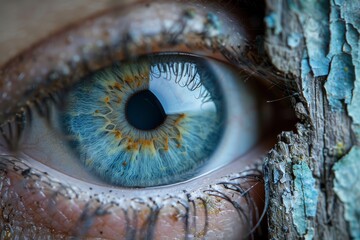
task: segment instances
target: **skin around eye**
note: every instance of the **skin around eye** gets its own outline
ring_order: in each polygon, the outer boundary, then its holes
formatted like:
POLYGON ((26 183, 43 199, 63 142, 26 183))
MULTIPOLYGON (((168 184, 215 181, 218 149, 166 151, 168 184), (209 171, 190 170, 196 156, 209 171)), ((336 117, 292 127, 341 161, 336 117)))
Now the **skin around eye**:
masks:
POLYGON ((5 71, 0 72, 0 77, 8 84, 0 85, 0 90, 7 93, 0 96, 0 121, 4 122, 20 111, 28 102, 42 97, 51 91, 55 91, 60 87, 65 87, 71 85, 77 80, 91 72, 109 65, 115 61, 155 52, 172 51, 182 51, 196 53, 213 52, 225 59, 230 59, 240 65, 248 65, 246 43, 249 39, 250 31, 245 31, 245 24, 233 25, 234 19, 222 12, 218 12, 216 17, 211 11, 211 6, 202 9, 197 7, 195 3, 177 5, 173 3, 153 3, 148 8, 145 4, 132 5, 127 8, 119 8, 106 14, 89 19, 82 24, 76 25, 68 30, 53 35, 46 41, 27 51, 15 58, 4 66, 5 71))
POLYGON ((2 224, 3 233, 12 236, 29 236, 35 238, 39 238, 47 236, 60 237, 69 236, 106 238, 111 239, 152 237, 156 239, 166 236, 170 238, 189 236, 189 237, 213 239, 218 238, 237 238, 241 236, 246 236, 260 215, 262 202, 262 195, 261 178, 258 172, 242 171, 248 164, 255 161, 271 144, 267 143, 260 146, 236 161, 219 170, 201 178, 201 183, 194 182, 168 188, 145 189, 134 193, 134 189, 124 190, 119 190, 105 186, 93 187, 92 183, 86 183, 70 177, 65 179, 63 175, 38 162, 23 154, 14 155, 5 148, 1 147, 1 206, 8 206, 2 210, 3 219, 2 224))
MULTIPOLYGON (((242 84, 241 78, 247 77, 238 73, 236 68, 214 60, 187 54, 173 53, 146 56, 131 62, 123 62, 96 72, 82 80, 59 97, 62 99, 60 106, 52 108, 53 115, 45 119, 32 113, 33 122, 23 133, 23 139, 19 148, 24 153, 48 166, 58 170, 67 175, 78 177, 92 174, 99 177, 98 182, 92 178, 82 177, 83 181, 91 181, 102 185, 106 183, 117 187, 145 187, 171 184, 188 180, 215 170, 229 163, 252 148, 260 140, 263 122, 272 121, 262 113, 265 108, 261 103, 263 99, 255 93, 261 89, 242 84), (127 118, 126 109, 132 97, 149 89, 155 93, 165 105, 165 119, 154 129, 141 130, 133 126, 127 118), (81 164, 75 175, 70 171, 79 161, 81 164), (59 161, 59 154, 63 160, 59 161)), ((135 118, 141 117, 141 113, 136 112, 135 118)), ((149 97, 145 96, 145 103, 149 103, 149 97)), ((147 122, 147 119, 140 119, 139 123, 147 122)))

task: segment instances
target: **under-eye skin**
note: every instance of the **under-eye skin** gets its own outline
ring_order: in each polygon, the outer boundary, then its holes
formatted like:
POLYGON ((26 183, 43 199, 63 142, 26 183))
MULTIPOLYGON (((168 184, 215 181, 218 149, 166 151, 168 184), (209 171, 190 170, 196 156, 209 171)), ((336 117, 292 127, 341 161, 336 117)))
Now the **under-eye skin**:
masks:
MULTIPOLYGON (((261 67, 253 41, 254 29, 261 30, 261 22, 246 26, 219 5, 203 6, 197 1, 184 4, 164 2, 134 5, 113 10, 93 18, 57 34, 5 65, 0 74, 6 84, 0 84, 0 131, 0 190, 1 236, 12 238, 76 237, 113 239, 176 238, 234 239, 251 236, 263 214, 263 180, 256 164, 274 141, 274 117, 280 127, 287 119, 282 117, 287 109, 265 103, 274 96, 265 90, 278 77, 267 67, 261 67), (156 77, 176 84, 168 85, 183 96, 198 89, 197 95, 187 106, 195 109, 179 109, 179 98, 173 98, 175 104, 158 94, 164 91, 160 84, 156 85, 156 77), (143 98, 157 106, 158 115, 148 123, 136 121, 136 107, 143 105, 143 98), (174 74, 179 66, 182 70, 191 67, 197 69, 187 74, 174 74), (177 162, 164 166, 177 155, 183 156, 177 162), (146 168, 138 160, 152 162, 146 168), (224 73, 225 78, 215 77, 224 73), (260 81, 266 76, 267 83, 260 81)), ((237 12, 246 15, 246 10, 237 12)))

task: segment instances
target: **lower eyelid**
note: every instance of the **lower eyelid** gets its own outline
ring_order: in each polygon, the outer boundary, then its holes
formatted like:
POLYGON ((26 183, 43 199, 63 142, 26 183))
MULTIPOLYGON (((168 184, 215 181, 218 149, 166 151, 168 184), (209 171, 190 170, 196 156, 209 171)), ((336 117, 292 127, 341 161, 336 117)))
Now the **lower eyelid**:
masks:
MULTIPOLYGON (((11 180, 11 185, 8 192, 6 187, 0 189, 2 198, 0 201, 0 206, 5 206, 8 202, 13 203, 17 196, 19 200, 18 208, 9 219, 18 220, 19 226, 25 224, 22 214, 26 213, 30 216, 36 216, 28 219, 28 223, 29 229, 33 227, 33 223, 37 221, 37 234, 52 234, 56 232, 67 234, 85 234, 90 237, 107 237, 111 238, 111 235, 106 236, 103 234, 118 234, 122 232, 124 237, 128 237, 132 233, 129 228, 139 228, 141 232, 135 231, 138 234, 146 234, 154 230, 156 236, 161 236, 161 234, 185 234, 184 226, 186 210, 178 201, 179 198, 189 205, 190 209, 189 228, 193 225, 192 217, 194 213, 193 208, 184 194, 180 197, 174 197, 168 200, 165 207, 155 204, 147 198, 144 204, 132 201, 127 205, 131 205, 130 209, 140 208, 144 210, 139 210, 135 213, 130 210, 124 210, 127 200, 119 200, 123 205, 102 204, 94 200, 86 200, 81 197, 77 201, 75 192, 70 201, 66 194, 61 194, 62 191, 71 191, 61 186, 55 188, 44 181, 35 182, 33 189, 23 189, 24 184, 35 180, 31 177, 26 177, 25 173, 9 171, 2 179, 0 183, 4 183, 8 180, 11 180), (157 224, 165 227, 162 229, 152 229, 149 225, 151 222, 144 220, 148 217, 156 215, 158 209, 160 209, 158 220, 156 220, 157 224), (137 215, 137 223, 129 227, 126 218, 125 212, 128 212, 128 218, 137 215), (90 224, 91 230, 87 231, 88 227, 79 228, 75 222, 84 225, 90 224), (94 218, 84 216, 90 216, 96 212, 97 207, 101 207, 97 210, 100 215, 94 218), (17 195, 23 190, 25 191, 21 198, 17 195), (85 222, 79 222, 80 218, 87 219, 85 222), (37 207, 38 202, 42 204, 41 208, 37 207), (110 214, 101 215, 106 212, 108 210, 110 214), (124 229, 126 225, 128 229, 124 229)), ((207 194, 196 192, 192 197, 196 202, 197 216, 197 231, 189 230, 190 234, 198 235, 199 238, 203 237, 205 227, 212 230, 212 234, 216 234, 233 232, 235 238, 241 232, 234 232, 233 229, 238 229, 240 218, 233 205, 219 198, 215 198, 211 197, 207 194), (209 221, 208 226, 205 226, 205 213, 204 206, 208 206, 209 221)), ((245 204, 237 194, 235 201, 240 204, 245 204)), ((12 211, 13 207, 8 207, 0 211, 3 215, 5 211, 12 211)), ((216 237, 221 235, 207 235, 207 238, 216 237)), ((223 176, 221 170, 216 176, 223 176)), ((242 220, 246 227, 248 220, 242 220)), ((247 233, 248 229, 245 229, 242 235, 247 233)), ((94 193, 90 197, 95 198, 94 193)), ((2 168, 0 164, 0 173, 2 168)))
MULTIPOLYGON (((241 207, 241 211, 252 209, 245 206, 248 195, 241 197, 239 192, 235 191, 225 190, 224 185, 215 184, 211 187, 205 187, 193 192, 184 193, 174 196, 156 197, 121 198, 110 200, 98 199, 96 193, 92 193, 86 197, 82 195, 81 190, 75 190, 61 183, 47 182, 49 177, 36 172, 36 170, 22 171, 20 167, 16 171, 9 168, 13 161, 7 165, 7 170, 2 168, 1 193, 1 199, 2 213, 9 212, 9 221, 15 227, 31 227, 35 222, 38 234, 62 234, 69 235, 84 234, 88 237, 111 237, 113 233, 120 234, 130 234, 129 229, 133 229, 138 234, 149 234, 149 231, 154 231, 155 240, 160 236, 173 236, 184 236, 187 222, 190 227, 187 233, 195 235, 204 235, 206 228, 211 229, 206 236, 211 237, 221 233, 226 235, 231 233, 236 235, 241 233, 232 231, 242 225, 242 235, 249 232, 249 212, 246 216, 234 207, 235 202, 241 207), (224 200, 223 196, 229 196, 234 203, 224 200), (158 226, 153 229, 149 229, 154 222, 158 226), (191 202, 195 202, 195 209, 191 202)), ((262 189, 251 190, 253 198, 256 194, 263 195, 262 189)), ((244 180, 231 180, 227 181, 241 184, 246 188, 244 180)), ((1 159, 4 163, 8 160, 1 159)), ((258 201, 262 201, 261 195, 258 201)), ((6 221, 0 223, 6 225, 6 221)), ((19 229, 13 229, 15 233, 19 229)), ((223 178, 222 183, 227 179, 223 178)))

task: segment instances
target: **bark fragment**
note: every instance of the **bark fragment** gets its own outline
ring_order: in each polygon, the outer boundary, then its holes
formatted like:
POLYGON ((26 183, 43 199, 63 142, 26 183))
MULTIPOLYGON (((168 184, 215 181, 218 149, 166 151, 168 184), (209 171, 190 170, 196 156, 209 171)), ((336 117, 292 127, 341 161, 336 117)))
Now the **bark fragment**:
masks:
MULTIPOLYGON (((358 85, 359 57, 358 50, 353 48, 360 43, 352 40, 358 39, 358 34, 350 33, 347 29, 359 27, 360 18, 349 17, 360 14, 353 11, 360 7, 360 3, 355 4, 351 1, 322 0, 318 2, 302 0, 283 1, 267 0, 267 15, 265 19, 267 27, 265 48, 273 64, 282 72, 291 73, 289 77, 295 84, 299 93, 298 97, 293 99, 295 111, 299 119, 295 132, 284 132, 279 137, 279 142, 265 159, 264 169, 269 192, 269 199, 268 222, 270 239, 351 239, 351 227, 347 220, 346 214, 348 210, 339 194, 334 187, 334 179, 338 168, 333 168, 334 164, 349 151, 356 141, 354 133, 359 125, 360 119, 353 119, 356 126, 351 126, 351 119, 347 111, 347 105, 353 97, 349 110, 351 115, 360 116, 359 109, 359 89, 358 85), (342 35, 331 24, 331 13, 337 13, 340 20, 344 21, 346 39, 345 43, 352 42, 351 47, 352 51, 349 55, 350 48, 345 44, 334 41, 337 36, 342 35), (350 59, 344 63, 343 59, 339 58, 340 65, 336 65, 330 60, 345 54, 350 59), (295 34, 301 36, 298 44, 289 44, 289 39, 295 34), (314 205, 317 199, 316 215, 306 214, 306 207, 299 207, 299 204, 311 209, 311 213, 315 212, 314 205), (345 68, 353 64, 355 74, 347 72, 345 68), (303 181, 297 182, 305 176, 311 180, 307 185, 303 181), (285 52, 294 57, 283 60, 285 52), (293 214, 300 209, 304 209, 304 214, 293 214), (347 85, 342 82, 339 76, 346 80, 347 85), (342 45, 340 51, 336 48, 338 44, 342 45), (332 77, 327 75, 333 70, 332 77), (303 192, 303 197, 299 196, 299 192, 303 192), (314 189, 308 189, 312 184, 314 189)), ((349 211, 354 213, 354 208, 349 211)))

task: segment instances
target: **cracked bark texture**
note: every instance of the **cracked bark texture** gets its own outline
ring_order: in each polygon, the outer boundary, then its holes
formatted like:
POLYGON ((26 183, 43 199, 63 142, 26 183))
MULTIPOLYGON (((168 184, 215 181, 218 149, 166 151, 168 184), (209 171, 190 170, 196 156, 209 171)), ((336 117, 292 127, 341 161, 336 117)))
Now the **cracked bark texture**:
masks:
MULTIPOLYGON (((273 64, 291 80, 298 93, 292 100, 299 121, 294 132, 285 132, 280 134, 278 143, 265 158, 264 171, 269 190, 269 202, 268 217, 269 239, 352 239, 348 224, 344 217, 344 206, 334 191, 334 173, 332 168, 337 161, 349 151, 356 141, 351 125, 351 119, 346 109, 345 101, 341 99, 342 109, 335 110, 329 105, 328 96, 332 93, 327 92, 324 86, 327 80, 328 74, 323 74, 316 71, 304 71, 304 59, 309 60, 308 52, 313 39, 307 38, 306 26, 311 21, 305 16, 302 20, 301 16, 304 12, 294 10, 294 5, 307 4, 312 1, 316 9, 315 1, 267 0, 267 11, 265 21, 267 25, 265 48, 273 64)), ((315 21, 314 30, 318 39, 324 38, 324 42, 329 46, 325 39, 329 28, 330 16, 330 1, 317 1, 322 3, 329 8, 320 14, 328 15, 327 22, 323 24, 321 20, 315 21)))

